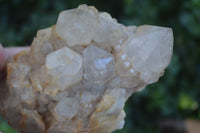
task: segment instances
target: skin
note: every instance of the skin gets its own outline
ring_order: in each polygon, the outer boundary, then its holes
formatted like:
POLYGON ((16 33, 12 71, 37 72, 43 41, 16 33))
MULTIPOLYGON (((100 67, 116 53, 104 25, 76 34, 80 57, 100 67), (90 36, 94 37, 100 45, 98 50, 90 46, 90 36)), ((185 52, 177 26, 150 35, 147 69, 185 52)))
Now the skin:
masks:
POLYGON ((6 64, 7 60, 11 57, 20 52, 24 50, 28 50, 31 48, 29 47, 17 47, 3 48, 1 44, 0 45, 0 80, 4 79, 5 78, 6 64))

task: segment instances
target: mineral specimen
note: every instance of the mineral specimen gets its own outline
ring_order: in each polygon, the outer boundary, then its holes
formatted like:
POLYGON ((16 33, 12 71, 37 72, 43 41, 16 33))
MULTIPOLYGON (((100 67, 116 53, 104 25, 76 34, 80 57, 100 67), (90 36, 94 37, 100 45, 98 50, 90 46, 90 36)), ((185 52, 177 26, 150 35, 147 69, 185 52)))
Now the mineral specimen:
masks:
POLYGON ((170 61, 172 55, 173 45, 173 34, 171 29, 163 27, 146 25, 140 26, 125 26, 120 24, 107 13, 99 11, 91 6, 81 5, 76 9, 67 10, 60 13, 56 25, 46 29, 39 30, 31 45, 30 52, 24 51, 14 56, 9 62, 7 66, 7 87, 1 87, 0 110, 11 126, 23 133, 109 133, 117 129, 123 129, 125 113, 123 109, 126 100, 135 92, 141 90, 147 85, 156 82, 163 73, 170 61))

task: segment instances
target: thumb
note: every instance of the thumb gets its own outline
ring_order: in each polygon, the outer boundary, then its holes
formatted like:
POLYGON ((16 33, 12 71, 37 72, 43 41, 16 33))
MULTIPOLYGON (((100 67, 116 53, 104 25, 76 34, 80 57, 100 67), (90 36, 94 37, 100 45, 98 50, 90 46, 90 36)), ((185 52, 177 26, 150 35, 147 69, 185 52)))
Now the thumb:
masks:
POLYGON ((5 68, 7 59, 24 50, 29 51, 30 49, 30 47, 15 47, 3 48, 1 44, 0 45, 0 81, 5 75, 5 70, 4 70, 5 68))
POLYGON ((6 53, 1 44, 0 45, 0 80, 3 79, 4 75, 5 75, 5 71, 2 70, 4 69, 6 62, 6 57, 7 59, 6 53))
MULTIPOLYGON (((7 56, 6 53, 1 44, 0 45, 0 71, 4 68, 7 56)), ((0 75, 1 75, 1 74, 0 73, 0 75)))

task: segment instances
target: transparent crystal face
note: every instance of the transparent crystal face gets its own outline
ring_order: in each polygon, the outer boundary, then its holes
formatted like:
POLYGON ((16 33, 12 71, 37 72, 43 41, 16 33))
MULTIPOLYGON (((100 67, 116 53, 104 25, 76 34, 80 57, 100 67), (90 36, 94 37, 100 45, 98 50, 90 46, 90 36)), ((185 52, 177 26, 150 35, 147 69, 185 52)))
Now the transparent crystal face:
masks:
POLYGON ((112 79, 115 73, 115 63, 113 55, 95 46, 91 46, 93 45, 89 46, 83 51, 84 69, 85 73, 84 74, 84 78, 89 81, 99 84, 104 84, 111 79, 112 79))

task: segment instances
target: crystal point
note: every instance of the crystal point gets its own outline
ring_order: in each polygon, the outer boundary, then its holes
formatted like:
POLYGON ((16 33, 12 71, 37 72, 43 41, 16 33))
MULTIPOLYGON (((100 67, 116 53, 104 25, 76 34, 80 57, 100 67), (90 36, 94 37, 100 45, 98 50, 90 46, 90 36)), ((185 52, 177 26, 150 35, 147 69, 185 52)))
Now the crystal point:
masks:
POLYGON ((62 39, 66 41, 69 46, 78 45, 87 45, 91 42, 93 34, 95 33, 95 31, 97 23, 97 17, 98 17, 94 10, 92 10, 86 6, 80 6, 78 7, 80 8, 63 11, 62 11, 59 16, 58 19, 56 26, 56 30, 58 34, 62 39))
POLYGON ((74 84, 80 81, 82 77, 82 56, 77 53, 66 47, 63 48, 58 50, 47 55, 46 60, 46 65, 47 73, 51 75, 56 82, 58 82, 58 86, 64 89, 69 86, 74 84))
POLYGON ((129 38, 125 44, 124 47, 125 53, 130 60, 132 66, 132 70, 137 71, 135 72, 140 72, 141 76, 142 79, 148 83, 152 83, 156 81, 157 81, 161 74, 167 66, 168 65, 171 58, 173 46, 173 41, 172 30, 169 28, 167 28, 155 26, 144 25, 139 27, 138 28, 134 36, 129 38))
POLYGON ((83 51, 84 69, 85 73, 84 77, 88 80, 99 84, 103 84, 110 80, 113 76, 115 72, 115 63, 113 55, 95 46, 91 46, 93 45, 89 46, 83 51))

